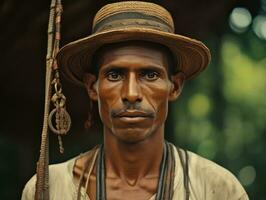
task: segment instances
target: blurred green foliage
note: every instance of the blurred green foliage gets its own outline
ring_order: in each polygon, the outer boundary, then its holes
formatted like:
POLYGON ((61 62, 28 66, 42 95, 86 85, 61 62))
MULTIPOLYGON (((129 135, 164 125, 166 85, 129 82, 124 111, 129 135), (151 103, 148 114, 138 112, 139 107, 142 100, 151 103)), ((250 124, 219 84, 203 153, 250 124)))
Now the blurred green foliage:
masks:
POLYGON ((170 120, 174 127, 175 138, 174 139, 175 143, 184 147, 214 161, 230 170, 235 174, 247 191, 251 199, 265 199, 265 176, 266 158, 265 154, 266 148, 266 128, 265 124, 266 120, 266 42, 260 39, 250 30, 242 34, 237 34, 229 31, 220 38, 211 38, 207 43, 211 50, 213 57, 212 62, 208 69, 197 78, 187 83, 181 96, 177 102, 171 106, 171 118, 170 120))

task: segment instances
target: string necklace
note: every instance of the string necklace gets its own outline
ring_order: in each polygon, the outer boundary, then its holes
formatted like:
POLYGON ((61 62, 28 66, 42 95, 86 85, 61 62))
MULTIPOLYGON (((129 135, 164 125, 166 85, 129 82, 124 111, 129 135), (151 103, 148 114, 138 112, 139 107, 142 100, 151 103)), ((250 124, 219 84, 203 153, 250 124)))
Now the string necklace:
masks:
MULTIPOLYGON (((155 200, 171 199, 173 192, 173 180, 174 164, 173 153, 169 143, 165 142, 164 144, 162 162, 161 160, 160 168, 159 177, 156 195, 155 200), (171 166, 168 165, 170 164, 171 166)), ((106 168, 105 170, 104 155, 104 147, 105 146, 101 145, 99 151, 97 162, 96 171, 96 200, 106 200, 106 189, 105 178, 105 174, 106 168)))

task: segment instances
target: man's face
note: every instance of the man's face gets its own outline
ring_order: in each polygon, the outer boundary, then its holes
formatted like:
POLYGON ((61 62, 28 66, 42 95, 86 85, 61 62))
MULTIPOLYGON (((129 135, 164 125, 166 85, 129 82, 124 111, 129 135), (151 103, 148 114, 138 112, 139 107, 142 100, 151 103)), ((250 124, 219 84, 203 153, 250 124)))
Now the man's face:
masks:
POLYGON ((98 103, 100 116, 103 123, 105 132, 108 131, 120 140, 130 143, 135 143, 144 140, 161 128, 162 128, 167 116, 169 96, 171 99, 171 91, 173 88, 173 83, 169 80, 168 73, 168 59, 166 53, 160 49, 146 44, 130 44, 113 46, 104 50, 99 57, 99 68, 98 79, 93 85, 98 103))

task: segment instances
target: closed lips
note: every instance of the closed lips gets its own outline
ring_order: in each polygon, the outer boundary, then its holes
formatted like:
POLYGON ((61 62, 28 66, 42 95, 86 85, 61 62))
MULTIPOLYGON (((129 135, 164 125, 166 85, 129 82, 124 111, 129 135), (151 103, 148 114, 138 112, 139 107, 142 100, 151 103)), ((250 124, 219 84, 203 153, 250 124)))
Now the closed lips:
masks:
POLYGON ((148 113, 137 111, 125 111, 127 112, 123 112, 119 113, 113 117, 120 117, 118 118, 126 117, 131 118, 142 117, 149 118, 153 117, 153 115, 148 113))

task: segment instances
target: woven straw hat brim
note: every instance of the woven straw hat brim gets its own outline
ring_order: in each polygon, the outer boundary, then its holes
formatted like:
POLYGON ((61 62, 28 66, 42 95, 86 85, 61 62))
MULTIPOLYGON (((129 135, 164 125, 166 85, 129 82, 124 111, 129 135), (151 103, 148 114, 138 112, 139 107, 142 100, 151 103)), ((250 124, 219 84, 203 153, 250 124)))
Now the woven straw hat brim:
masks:
POLYGON ((140 28, 129 28, 125 29, 118 29, 100 32, 70 43, 61 48, 57 56, 57 61, 63 75, 70 81, 80 86, 84 86, 83 81, 84 72, 89 72, 91 68, 96 66, 91 66, 91 62, 93 55, 97 49, 107 44, 117 43, 120 42, 134 40, 148 41, 161 44, 169 48, 178 63, 176 64, 175 68, 183 71, 186 76, 186 80, 192 79, 208 66, 211 56, 208 48, 200 41, 176 34, 161 31, 152 29, 140 28))

